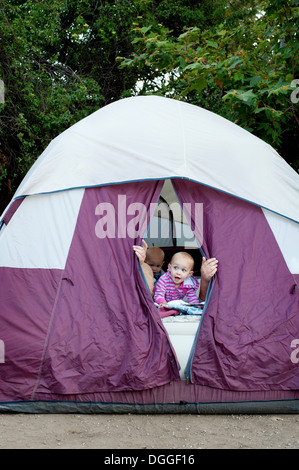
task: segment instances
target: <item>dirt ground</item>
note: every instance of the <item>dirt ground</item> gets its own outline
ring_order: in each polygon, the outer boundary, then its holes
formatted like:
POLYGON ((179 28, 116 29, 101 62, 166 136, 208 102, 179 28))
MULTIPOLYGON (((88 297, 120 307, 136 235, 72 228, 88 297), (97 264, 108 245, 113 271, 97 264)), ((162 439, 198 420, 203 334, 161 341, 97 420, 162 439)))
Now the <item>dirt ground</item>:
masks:
POLYGON ((116 414, 112 415, 104 414, 93 415, 75 414, 0 414, 0 449, 180 449, 184 450, 207 449, 299 449, 299 414, 283 415, 167 415, 152 415, 116 414))

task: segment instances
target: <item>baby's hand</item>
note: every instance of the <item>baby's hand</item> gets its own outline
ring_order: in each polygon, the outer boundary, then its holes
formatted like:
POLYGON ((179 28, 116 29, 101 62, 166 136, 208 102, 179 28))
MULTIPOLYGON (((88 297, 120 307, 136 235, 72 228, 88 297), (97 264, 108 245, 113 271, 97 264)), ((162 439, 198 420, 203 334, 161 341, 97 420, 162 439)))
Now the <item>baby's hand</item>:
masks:
POLYGON ((163 306, 168 304, 168 302, 163 302, 159 304, 159 307, 163 306))
POLYGON ((207 260, 205 257, 203 257, 202 262, 201 271, 201 275, 202 279, 204 279, 208 281, 216 274, 218 266, 218 260, 215 258, 211 258, 207 260))

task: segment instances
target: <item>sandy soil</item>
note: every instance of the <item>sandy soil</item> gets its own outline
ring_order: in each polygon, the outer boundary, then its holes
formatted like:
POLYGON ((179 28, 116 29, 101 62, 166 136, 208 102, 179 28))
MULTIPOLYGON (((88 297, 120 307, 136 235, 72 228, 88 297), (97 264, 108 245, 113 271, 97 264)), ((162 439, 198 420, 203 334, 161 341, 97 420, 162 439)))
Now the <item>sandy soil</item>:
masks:
POLYGON ((0 449, 184 449, 290 449, 299 448, 299 415, 166 415, 111 415, 51 414, 47 415, 37 414, 6 414, 0 414, 0 449))

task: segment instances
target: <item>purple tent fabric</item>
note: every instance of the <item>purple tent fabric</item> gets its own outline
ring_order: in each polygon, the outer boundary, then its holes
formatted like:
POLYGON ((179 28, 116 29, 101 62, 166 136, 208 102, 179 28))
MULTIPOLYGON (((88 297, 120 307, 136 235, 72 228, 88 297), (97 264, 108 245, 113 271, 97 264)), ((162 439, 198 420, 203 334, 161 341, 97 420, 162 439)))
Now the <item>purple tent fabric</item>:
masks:
POLYGON ((137 203, 141 203, 148 207, 152 201, 157 202, 163 182, 144 182, 87 189, 82 202, 65 269, 33 269, 1 267, 0 272, 1 295, 0 302, 1 344, 5 345, 5 362, 1 363, 0 386, 0 401, 24 400, 59 395, 69 396, 94 393, 142 390, 166 384, 179 378, 177 359, 143 279, 142 272, 131 245, 141 243, 139 235, 133 238, 137 203), (99 203, 105 203, 115 207, 115 228, 120 237, 100 239, 96 231, 97 223, 105 218, 97 214, 99 203), (131 237, 126 236, 127 227, 131 227, 131 237), (119 212, 119 203, 125 204, 119 212))
MULTIPOLYGON (((261 209, 244 201, 196 183, 174 180, 174 187, 181 203, 197 202, 203 204, 203 227, 195 227, 195 237, 201 239, 203 230, 203 250, 208 257, 218 257, 219 266, 208 305, 203 317, 194 352, 191 371, 191 378, 194 383, 227 390, 290 390, 299 388, 299 366, 291 360, 292 350, 291 341, 299 337, 299 293, 295 278, 289 271, 274 237, 261 209)), ((189 223, 194 224, 194 215, 186 214, 189 223)))
MULTIPOLYGON (((298 362, 290 360, 294 349, 290 344, 299 337, 299 311, 298 276, 290 273, 261 209, 249 203, 186 180, 173 180, 174 186, 181 203, 203 203, 203 225, 194 226, 197 239, 203 238, 202 248, 208 257, 215 256, 219 259, 219 268, 195 344, 191 370, 191 386, 180 380, 177 361, 166 332, 149 293, 145 287, 138 261, 131 246, 141 242, 139 235, 134 233, 135 217, 139 202, 147 207, 158 199, 163 182, 150 181, 86 189, 79 214, 65 269, 33 269, 0 267, 0 307, 1 340, 5 346, 5 363, 0 364, 0 402, 35 400, 72 400, 82 402, 86 400, 139 403, 188 401, 207 402, 230 400, 272 400, 298 398, 299 378, 298 362), (105 209, 115 208, 114 223, 108 228, 110 220, 99 208, 100 203, 105 209), (99 238, 101 230, 109 232, 110 237, 99 238)), ((185 213, 192 226, 198 221, 193 214, 185 213)))
POLYGON ((40 369, 40 363, 49 325, 50 318, 58 288, 61 281, 61 270, 32 269, 0 267, 0 337, 5 347, 5 362, 0 364, 0 401, 23 400, 29 400, 32 395, 40 369))
POLYGON ((140 243, 141 239, 124 238, 127 224, 132 223, 133 210, 128 210, 140 202, 149 208, 150 202, 158 200, 161 187, 161 182, 144 182, 87 189, 84 196, 55 308, 53 312, 39 379, 35 389, 36 394, 45 393, 74 394, 107 391, 140 390, 158 386, 180 378, 177 361, 152 299, 144 284, 137 258, 132 249, 133 244, 140 243), (97 214, 100 204, 109 209, 113 206, 116 210, 115 230, 122 236, 111 237, 113 230, 113 221, 107 220, 106 230, 110 230, 110 237, 98 238, 95 227, 101 219, 97 214), (123 206, 118 210, 119 203, 124 204, 125 199, 125 209, 132 214, 124 217, 123 206))

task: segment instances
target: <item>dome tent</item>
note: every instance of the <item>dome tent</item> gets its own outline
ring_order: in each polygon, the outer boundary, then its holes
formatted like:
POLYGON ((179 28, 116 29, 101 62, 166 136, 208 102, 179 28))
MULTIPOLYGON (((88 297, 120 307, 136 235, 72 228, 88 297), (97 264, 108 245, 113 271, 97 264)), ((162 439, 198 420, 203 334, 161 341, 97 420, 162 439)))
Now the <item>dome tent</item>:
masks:
POLYGON ((148 96, 124 99, 102 108, 68 129, 52 141, 29 171, 1 219, 0 246, 1 309, 0 314, 2 359, 0 363, 0 411, 107 412, 226 412, 298 411, 299 383, 299 298, 298 285, 299 263, 298 241, 299 229, 299 177, 270 146, 236 125, 206 110, 171 99, 148 96), (144 282, 140 267, 131 246, 140 242, 165 181, 170 179, 183 209, 200 204, 203 210, 202 224, 197 223, 194 210, 185 213, 202 253, 207 257, 216 256, 219 261, 218 273, 211 283, 203 315, 196 332, 183 379, 179 371, 179 358, 144 282), (136 215, 146 207, 145 218, 136 222, 136 215))

